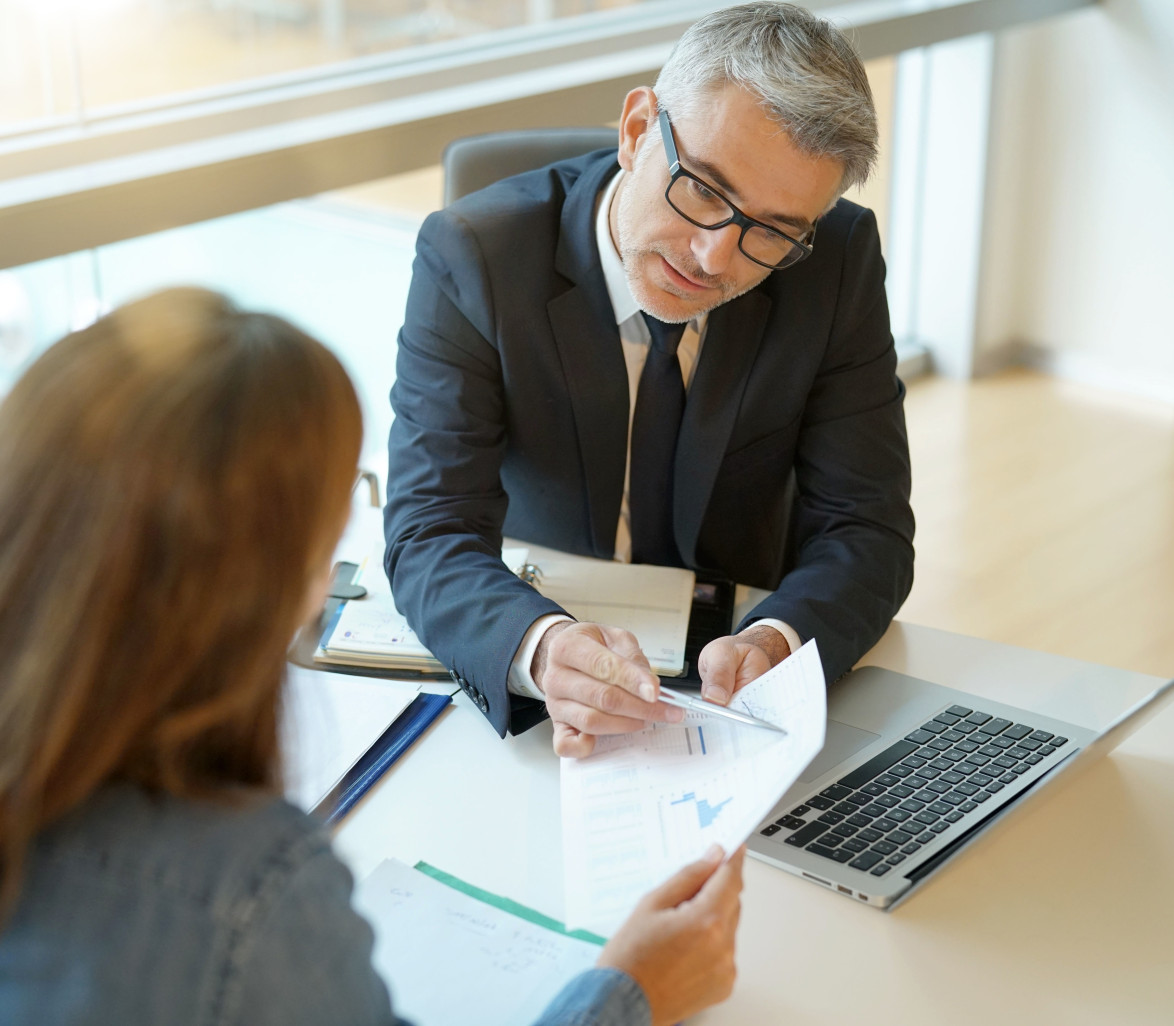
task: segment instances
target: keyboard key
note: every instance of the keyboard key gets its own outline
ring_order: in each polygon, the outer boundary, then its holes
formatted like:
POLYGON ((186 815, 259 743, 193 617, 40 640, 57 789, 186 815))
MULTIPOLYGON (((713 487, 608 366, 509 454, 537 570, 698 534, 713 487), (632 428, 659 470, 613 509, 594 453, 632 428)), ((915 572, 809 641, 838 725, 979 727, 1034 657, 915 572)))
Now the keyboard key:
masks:
POLYGON ((947 815, 953 811, 953 805, 938 801, 928 806, 928 809, 940 816, 947 815))
POLYGON ((912 797, 901 802, 899 808, 906 810, 911 813, 920 812, 925 806, 923 803, 912 797))
POLYGON ((931 802, 936 802, 938 799, 938 795, 936 791, 932 791, 927 788, 923 791, 918 791, 913 797, 917 799, 919 802, 923 802, 927 805, 931 802))
POLYGON ((866 852, 854 859, 849 863, 850 867, 862 870, 870 870, 881 860, 881 856, 873 852, 866 852))
POLYGON ((1058 748, 1068 743, 1068 739, 1064 737, 1055 736, 1049 742, 1054 748, 1058 748))
POLYGON ((975 774, 970 781, 964 782, 956 786, 955 791, 960 794, 968 796, 972 795, 987 783, 991 782, 992 778, 988 776, 980 774, 975 774))
POLYGON ((873 822, 873 828, 883 833, 886 833, 894 829, 898 826, 897 822, 888 818, 883 818, 873 822))
POLYGON ((943 752, 942 757, 956 764, 958 762, 964 759, 965 752, 953 749, 949 751, 943 752))
POLYGON ((927 731, 935 735, 943 733, 947 729, 947 725, 933 720, 923 724, 920 729, 924 731, 927 731))
MULTIPOLYGON (((934 793, 941 794, 946 793, 950 790, 952 785, 943 779, 933 781, 927 786, 927 790, 933 791, 934 793)), ((962 779, 959 775, 959 779, 962 779)))
MULTIPOLYGON (((899 801, 899 797, 894 794, 890 793, 878 798, 874 804, 885 809, 895 807, 899 801)), ((906 789, 911 792, 913 789, 906 789)))
POLYGON ((965 722, 976 725, 981 725, 986 723, 992 719, 990 715, 980 711, 974 711, 965 717, 965 722))
POLYGON ((885 815, 889 806, 879 804, 879 799, 877 803, 868 805, 859 810, 858 815, 862 815, 871 819, 876 817, 885 815))
POLYGON ((1014 745, 1014 741, 1006 736, 999 736, 992 739, 991 744, 996 747, 1004 750, 1012 748, 1014 745))
POLYGON ((855 814, 858 810, 856 805, 845 802, 840 802, 833 807, 832 812, 839 815, 844 816, 855 814))
POLYGON ((821 795, 832 799, 835 801, 842 801, 848 797, 852 792, 852 787, 840 784, 834 784, 820 792, 821 795))
POLYGON ((1032 753, 1027 749, 1025 749, 1017 745, 1009 749, 1006 753, 1009 757, 1022 760, 1032 753))
POLYGON ((965 762, 973 765, 980 766, 986 765, 990 762, 990 758, 977 752, 973 752, 966 757, 965 762))
POLYGON ((847 818, 846 823, 859 829, 860 828, 869 826, 872 821, 872 817, 857 813, 847 818))
POLYGON ((1019 747, 1027 749, 1030 751, 1037 751, 1041 746, 1041 742, 1030 738, 1025 738, 1019 741, 1019 747))
POLYGON ((1001 733, 1012 725, 1012 721, 1001 718, 997 718, 989 721, 983 725, 983 730, 989 734, 995 735, 1001 733))
POLYGON ((887 840, 884 840, 874 843, 872 850, 881 854, 882 856, 891 854, 897 850, 897 845, 887 840))
POLYGON ((794 817, 802 817, 811 811, 811 807, 807 804, 802 804, 792 809, 790 815, 794 817))
POLYGON ((889 871, 891 867, 886 863, 881 863, 873 868, 871 871, 871 875, 878 877, 882 876, 889 871))
POLYGON ((949 761, 939 757, 929 763, 929 766, 940 771, 952 770, 952 763, 949 761))
POLYGON ((1004 735, 1014 740, 1018 740, 1027 736, 1032 732, 1033 728, 1021 723, 1017 723, 1005 730, 1004 735))
POLYGON ((886 840, 899 846, 912 840, 914 835, 910 832, 903 830, 898 830, 890 833, 886 840))
POLYGON ((819 838, 819 843, 830 848, 836 846, 846 838, 829 831, 819 838))
POLYGON ((781 828, 778 824, 772 823, 760 831, 762 835, 769 837, 781 830, 781 828))
POLYGON ((1022 774, 1026 772, 1031 768, 1030 765, 1025 762, 1021 762, 1016 764, 1009 772, 1016 774, 1022 774))
POLYGON ((901 765, 907 767, 912 770, 922 767, 926 764, 927 760, 915 755, 911 755, 907 758, 901 761, 901 765))
POLYGON ((984 790, 992 794, 996 793, 1004 788, 1005 785, 997 781, 995 781, 985 786, 984 790))
POLYGON ((1030 753, 1023 757, 1024 761, 1032 765, 1037 764, 1043 760, 1043 756, 1034 753, 1030 753))
POLYGON ((932 841, 935 837, 932 826, 930 828, 924 831, 914 839, 919 843, 923 845, 932 841))
POLYGON ((925 766, 915 771, 914 777, 923 780, 930 780, 935 779, 940 775, 941 771, 937 769, 925 766))
POLYGON ((860 789, 862 793, 872 796, 877 796, 885 793, 886 788, 878 782, 874 781, 865 785, 860 789))
POLYGON ((1030 736, 1030 738, 1035 741, 1044 742, 1051 740, 1054 735, 1046 731, 1040 730, 1036 730, 1030 736))
POLYGON ((819 816, 817 821, 825 824, 829 826, 842 822, 844 818, 843 815, 830 811, 819 816))
POLYGON ((945 737, 938 737, 927 743, 927 747, 931 748, 937 751, 944 751, 949 750, 951 746, 951 742, 943 738, 945 737))
POLYGON ((926 809, 913 816, 913 821, 927 826, 937 821, 940 817, 937 813, 933 813, 926 809))
POLYGON ((962 720, 953 727, 952 729, 967 735, 976 729, 976 725, 965 720, 962 720))
POLYGON ((843 849, 858 853, 866 850, 868 846, 867 843, 857 838, 853 837, 842 842, 841 846, 843 849))
POLYGON ((934 738, 934 734, 919 728, 905 736, 905 740, 920 745, 924 744, 934 738))
POLYGON ((956 809, 944 815, 945 822, 951 823, 956 822, 963 817, 963 813, 956 809))
POLYGON ((965 776, 955 770, 951 770, 942 774, 941 781, 951 784, 956 784, 966 780, 965 776))
POLYGON ((853 853, 842 848, 829 848, 817 843, 806 846, 806 850, 823 857, 830 858, 839 863, 844 863, 849 861, 853 857, 853 853))
MULTIPOLYGON (((902 760, 916 749, 916 744, 903 740, 895 743, 842 778, 839 784, 851 789, 858 788, 902 760)), ((837 800, 847 795, 836 795, 837 800)))
POLYGON ((1004 755, 1003 755, 993 760, 993 764, 1004 769, 1012 768, 1017 764, 1017 760, 1012 759, 1004 755))
POLYGON ((943 712, 934 717, 935 721, 950 727, 961 719, 961 716, 948 712, 943 712))
POLYGON ((955 806, 959 806, 966 801, 966 796, 957 793, 957 790, 948 794, 942 796, 942 802, 955 806))
MULTIPOLYGON (((973 795, 971 801, 979 803, 983 803, 993 796, 985 790, 980 790, 973 795)), ((995 785, 987 785, 991 787, 995 785)), ((1002 787, 1002 785, 998 785, 997 786, 1002 787)))
POLYGON ((998 780, 1004 784, 1014 783, 1017 779, 1017 773, 1008 771, 1008 772, 1003 774, 998 780))
POLYGON ((882 832, 873 828, 869 827, 860 830, 857 836, 860 840, 864 841, 869 844, 879 841, 883 836, 882 832))
POLYGON ((858 806, 863 806, 868 804, 872 801, 872 796, 861 792, 856 792, 848 797, 847 801, 852 804, 858 806))
POLYGON ((962 733, 955 729, 949 729, 940 736, 939 740, 945 740, 951 743, 961 740, 966 736, 962 733))
POLYGON ((786 838, 785 843, 796 847, 803 847, 817 838, 828 829, 827 825, 817 821, 808 825, 786 838))
POLYGON ((876 778, 875 782, 887 788, 899 784, 900 778, 894 776, 890 773, 885 773, 876 778))
POLYGON ((958 806, 958 810, 963 813, 967 813, 973 811, 977 806, 973 800, 967 800, 958 806))
POLYGON ((775 822, 785 828, 793 830, 798 829, 806 825, 806 820, 789 815, 785 815, 775 822))
POLYGON ((903 822, 909 818, 911 814, 907 811, 898 808, 890 810, 887 814, 887 818, 897 821, 899 823, 903 822))
POLYGON ((968 753, 976 751, 979 747, 978 744, 972 741, 967 740, 965 741, 961 741, 956 744, 956 749, 968 753))
POLYGON ((832 808, 834 802, 822 796, 817 795, 807 799, 806 804, 818 810, 826 810, 832 808))
POLYGON ((890 772, 900 778, 906 777, 912 773, 912 768, 900 765, 891 768, 890 772))
POLYGON ((885 861, 891 866, 896 865, 905 860, 906 856, 898 852, 889 856, 885 861))
POLYGON ((998 758, 1003 756, 1003 751, 996 746, 989 744, 983 746, 979 749, 979 753, 990 758, 998 758))
POLYGON ((958 705, 952 705, 945 711, 951 714, 960 717, 968 717, 972 712, 972 710, 958 705))
POLYGON ((857 828, 846 823, 842 823, 833 827, 831 832, 842 837, 849 837, 857 832, 857 828))
POLYGON ((903 784, 899 784, 889 789, 889 793, 899 799, 910 797, 914 792, 915 789, 903 784))
POLYGON ((914 841, 905 845, 901 848, 901 852, 906 855, 911 855, 916 853, 921 848, 921 844, 914 841))
POLYGON ((930 831, 936 834, 944 831, 949 828, 950 824, 944 821, 940 821, 934 824, 930 827, 930 831))

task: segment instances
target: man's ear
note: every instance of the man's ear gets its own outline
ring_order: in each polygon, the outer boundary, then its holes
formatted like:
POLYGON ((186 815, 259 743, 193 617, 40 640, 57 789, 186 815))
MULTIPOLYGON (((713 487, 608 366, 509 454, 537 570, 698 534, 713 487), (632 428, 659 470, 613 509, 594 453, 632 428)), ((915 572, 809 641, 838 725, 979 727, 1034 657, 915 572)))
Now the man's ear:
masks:
POLYGON ((633 168, 636 154, 642 137, 655 125, 658 109, 657 101, 655 95, 650 87, 642 86, 630 91, 625 98, 619 125, 619 139, 618 162, 624 170, 630 172, 633 168))

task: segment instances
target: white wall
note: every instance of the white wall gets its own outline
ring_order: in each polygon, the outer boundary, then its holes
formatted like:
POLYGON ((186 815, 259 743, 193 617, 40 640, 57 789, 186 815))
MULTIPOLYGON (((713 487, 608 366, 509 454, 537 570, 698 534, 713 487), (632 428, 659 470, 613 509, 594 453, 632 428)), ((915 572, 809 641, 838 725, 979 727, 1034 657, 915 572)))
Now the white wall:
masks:
POLYGON ((996 53, 990 141, 986 231, 977 331, 977 367, 998 365, 1010 350, 1062 376, 1174 402, 1174 0, 1106 0, 1101 7, 1001 34, 996 53))

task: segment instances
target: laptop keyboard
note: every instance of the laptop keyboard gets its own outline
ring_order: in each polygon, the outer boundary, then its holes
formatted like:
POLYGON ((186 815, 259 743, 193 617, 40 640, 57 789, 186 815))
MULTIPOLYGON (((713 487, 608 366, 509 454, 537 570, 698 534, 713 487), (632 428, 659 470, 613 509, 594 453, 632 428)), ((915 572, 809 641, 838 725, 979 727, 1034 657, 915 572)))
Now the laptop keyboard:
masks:
POLYGON ((955 704, 760 831, 766 837, 789 831, 783 842, 880 878, 943 833, 967 830, 985 803, 1036 765, 1054 757, 1068 742, 1067 738, 955 704))

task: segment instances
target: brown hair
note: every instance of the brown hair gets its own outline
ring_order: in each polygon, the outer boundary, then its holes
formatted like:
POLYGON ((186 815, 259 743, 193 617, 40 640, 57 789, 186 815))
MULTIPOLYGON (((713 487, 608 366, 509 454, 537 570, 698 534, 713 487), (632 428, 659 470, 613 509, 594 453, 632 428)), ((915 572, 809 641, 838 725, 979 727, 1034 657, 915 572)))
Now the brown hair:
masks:
POLYGON ((241 787, 276 788, 279 695, 286 649, 299 623, 310 582, 325 564, 346 515, 363 430, 353 387, 336 358, 317 341, 277 317, 240 311, 218 293, 175 288, 132 303, 54 345, 30 368, 0 407, 0 917, 16 899, 24 856, 35 834, 114 779, 181 796, 226 798, 241 787))

